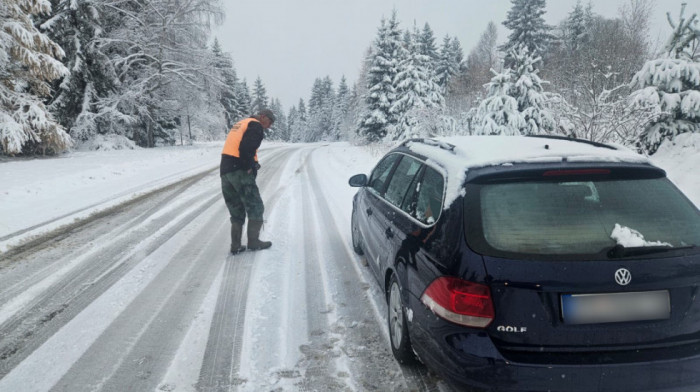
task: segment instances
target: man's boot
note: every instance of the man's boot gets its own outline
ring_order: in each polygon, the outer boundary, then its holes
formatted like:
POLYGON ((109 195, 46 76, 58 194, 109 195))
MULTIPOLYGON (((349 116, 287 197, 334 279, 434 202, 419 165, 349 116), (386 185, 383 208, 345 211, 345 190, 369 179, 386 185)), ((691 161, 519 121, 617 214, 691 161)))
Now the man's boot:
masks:
POLYGON ((250 221, 249 219, 248 224, 247 232, 248 238, 248 250, 257 250, 266 249, 271 247, 271 242, 267 241, 260 241, 259 236, 260 231, 262 227, 263 221, 250 221))
POLYGON ((230 253, 233 255, 237 254, 245 250, 247 248, 241 245, 242 229, 242 224, 237 222, 231 224, 231 242, 230 253))

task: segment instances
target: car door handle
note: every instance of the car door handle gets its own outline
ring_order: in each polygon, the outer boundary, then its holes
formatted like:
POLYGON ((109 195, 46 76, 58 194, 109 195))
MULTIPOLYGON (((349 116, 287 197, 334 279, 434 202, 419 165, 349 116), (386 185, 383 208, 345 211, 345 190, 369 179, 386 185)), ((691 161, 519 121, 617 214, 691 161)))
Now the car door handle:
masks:
POLYGON ((391 228, 387 228, 387 230, 385 232, 386 237, 388 238, 392 238, 394 237, 393 230, 392 232, 391 228))
POLYGON ((367 215, 372 215, 372 213, 373 213, 371 208, 368 208, 366 211, 367 215))

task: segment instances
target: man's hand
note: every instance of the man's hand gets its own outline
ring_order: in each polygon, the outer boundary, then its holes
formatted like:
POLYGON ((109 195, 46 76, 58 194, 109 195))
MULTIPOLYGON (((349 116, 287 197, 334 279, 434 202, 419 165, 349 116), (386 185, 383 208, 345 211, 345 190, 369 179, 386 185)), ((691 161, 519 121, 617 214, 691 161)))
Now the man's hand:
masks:
POLYGON ((255 162, 252 167, 252 168, 247 171, 248 174, 252 174, 256 177, 257 177, 257 173, 260 168, 261 167, 259 163, 255 162))

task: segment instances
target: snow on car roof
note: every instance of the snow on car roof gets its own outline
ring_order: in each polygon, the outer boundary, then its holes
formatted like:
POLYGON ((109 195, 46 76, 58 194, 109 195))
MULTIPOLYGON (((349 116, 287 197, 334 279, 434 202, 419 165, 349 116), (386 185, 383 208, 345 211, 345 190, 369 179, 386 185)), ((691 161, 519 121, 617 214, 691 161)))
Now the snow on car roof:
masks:
POLYGON ((580 141, 536 137, 514 136, 456 136, 429 139, 422 141, 408 141, 404 144, 412 151, 427 157, 447 171, 447 187, 444 208, 448 208, 457 197, 464 192, 462 185, 469 169, 484 167, 521 163, 574 162, 612 162, 651 163, 647 158, 632 151, 623 146, 616 145, 607 148, 580 141))

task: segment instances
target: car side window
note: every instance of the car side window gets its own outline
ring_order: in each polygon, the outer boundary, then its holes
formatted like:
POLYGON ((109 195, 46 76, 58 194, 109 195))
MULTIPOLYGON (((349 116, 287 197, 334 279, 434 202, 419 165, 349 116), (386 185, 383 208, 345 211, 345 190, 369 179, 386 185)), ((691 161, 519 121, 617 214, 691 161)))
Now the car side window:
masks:
POLYGON ((420 221, 426 224, 433 224, 439 217, 442 208, 444 184, 444 179, 442 175, 433 168, 426 167, 422 179, 417 188, 418 193, 417 196, 414 216, 420 221))
POLYGON ((397 207, 401 206, 408 189, 421 166, 420 162, 408 156, 403 156, 390 180, 389 184, 385 193, 386 200, 397 207))
POLYGON ((396 162, 400 156, 399 154, 392 154, 387 156, 379 162, 372 172, 369 182, 369 187, 379 194, 383 192, 389 175, 396 162))

